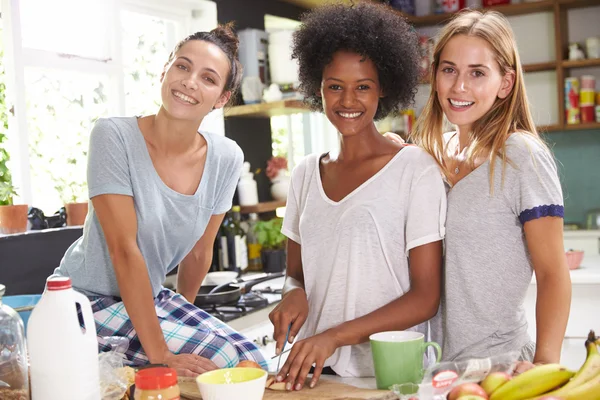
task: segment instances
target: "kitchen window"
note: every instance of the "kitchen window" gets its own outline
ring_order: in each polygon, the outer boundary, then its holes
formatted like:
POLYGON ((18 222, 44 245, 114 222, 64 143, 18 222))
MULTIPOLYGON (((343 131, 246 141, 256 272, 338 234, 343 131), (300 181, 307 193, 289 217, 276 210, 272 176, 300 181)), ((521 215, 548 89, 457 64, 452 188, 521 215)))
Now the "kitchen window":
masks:
MULTIPOLYGON (((142 115, 155 112, 160 104, 160 75, 169 54, 175 43, 187 33, 199 30, 209 30, 216 26, 216 4, 207 0, 172 0, 168 5, 158 0, 0 0, 4 29, 5 59, 8 108, 14 106, 15 113, 9 115, 8 143, 4 143, 11 157, 9 167, 19 196, 14 200, 42 209, 46 215, 53 214, 67 202, 87 200, 86 165, 90 129, 98 118, 114 115, 142 115)), ((216 124, 222 124, 216 115, 216 124)))

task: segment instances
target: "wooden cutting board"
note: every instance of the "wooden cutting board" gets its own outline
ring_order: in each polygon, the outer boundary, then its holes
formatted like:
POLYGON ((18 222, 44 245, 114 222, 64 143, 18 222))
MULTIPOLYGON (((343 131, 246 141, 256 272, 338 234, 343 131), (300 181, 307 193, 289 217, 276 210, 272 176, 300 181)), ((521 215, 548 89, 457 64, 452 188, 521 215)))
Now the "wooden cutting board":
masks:
MULTIPOLYGON (((321 379, 315 388, 311 389, 306 387, 299 391, 284 392, 265 389, 263 400, 363 400, 396 400, 397 398, 393 392, 387 391, 364 389, 359 388, 349 385, 321 379)), ((203 400, 193 378, 179 378, 179 385, 182 399, 193 400, 203 400)))

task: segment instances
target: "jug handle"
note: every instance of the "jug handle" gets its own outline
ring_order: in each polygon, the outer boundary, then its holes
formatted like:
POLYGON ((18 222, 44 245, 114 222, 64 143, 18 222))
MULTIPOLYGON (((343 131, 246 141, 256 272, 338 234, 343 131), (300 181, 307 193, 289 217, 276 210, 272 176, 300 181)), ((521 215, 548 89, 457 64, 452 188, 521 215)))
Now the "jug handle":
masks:
POLYGON ((74 290, 73 291, 75 300, 79 303, 81 310, 85 327, 85 335, 92 334, 96 337, 97 336, 96 329, 95 321, 93 315, 89 299, 84 295, 74 290), (90 333, 90 327, 93 328, 90 333))

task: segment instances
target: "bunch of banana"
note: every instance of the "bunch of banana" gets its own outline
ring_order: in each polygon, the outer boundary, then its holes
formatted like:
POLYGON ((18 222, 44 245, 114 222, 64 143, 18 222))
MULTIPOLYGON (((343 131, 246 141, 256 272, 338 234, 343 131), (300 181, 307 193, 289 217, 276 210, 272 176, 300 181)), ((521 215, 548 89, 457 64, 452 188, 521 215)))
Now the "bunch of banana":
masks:
POLYGON ((503 384, 491 393, 490 400, 540 400, 544 399, 581 400, 600 400, 600 354, 598 350, 600 343, 600 338, 596 337, 594 331, 590 331, 586 341, 587 357, 582 367, 576 373, 558 364, 549 364, 537 366, 519 375, 503 384))
POLYGON ((566 400, 600 400, 600 354, 597 347, 600 343, 600 339, 596 337, 594 331, 590 331, 588 338, 585 343, 587 354, 586 360, 583 365, 573 378, 568 383, 557 390, 550 392, 543 396, 552 396, 566 400))
POLYGON ((545 364, 533 368, 519 375, 502 385, 491 394, 490 400, 526 400, 545 393, 568 382, 576 373, 559 364, 545 364))

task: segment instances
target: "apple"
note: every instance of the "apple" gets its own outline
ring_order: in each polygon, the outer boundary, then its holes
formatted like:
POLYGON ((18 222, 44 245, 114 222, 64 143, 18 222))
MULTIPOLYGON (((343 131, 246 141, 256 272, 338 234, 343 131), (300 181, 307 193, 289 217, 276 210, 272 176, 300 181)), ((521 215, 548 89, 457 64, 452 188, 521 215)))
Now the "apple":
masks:
POLYGON ((458 400, 485 400, 488 398, 480 397, 482 396, 472 395, 465 395, 467 396, 462 396, 457 399, 458 400))
POLYGON ((255 368, 262 369, 262 367, 257 363, 253 361, 249 360, 241 360, 236 366, 236 368, 255 368))
POLYGON ((275 377, 271 376, 269 376, 265 383, 265 387, 267 388, 271 386, 275 381, 275 377))
MULTIPOLYGON (((488 396, 486 392, 482 387, 475 383, 464 383, 460 385, 453 388, 448 395, 448 400, 457 400, 468 395, 481 397, 484 400, 488 400, 488 396)), ((473 400, 480 400, 478 399, 470 399, 473 400)), ((464 398, 460 400, 465 400, 464 398)))
POLYGON ((512 379, 512 377, 510 374, 502 372, 492 372, 481 382, 481 386, 489 396, 496 390, 501 386, 512 379))
POLYGON ((268 379, 266 380, 265 387, 271 390, 285 391, 286 382, 282 381, 283 382, 277 382, 275 376, 268 376, 268 379))

